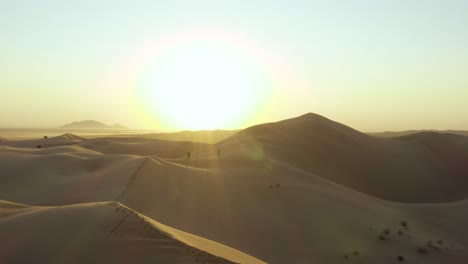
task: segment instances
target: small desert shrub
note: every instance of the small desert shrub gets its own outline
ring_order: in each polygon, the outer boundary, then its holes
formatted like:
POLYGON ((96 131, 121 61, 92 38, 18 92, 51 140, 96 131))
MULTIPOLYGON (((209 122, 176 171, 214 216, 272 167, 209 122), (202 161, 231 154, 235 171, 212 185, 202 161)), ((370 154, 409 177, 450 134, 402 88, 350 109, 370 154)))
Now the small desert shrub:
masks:
POLYGON ((347 259, 349 259, 349 255, 348 254, 344 254, 344 258, 347 259))
POLYGON ((407 221, 404 220, 400 222, 400 225, 403 227, 407 227, 408 225, 407 221))
POLYGON ((360 254, 359 251, 354 251, 351 253, 355 256, 358 256, 360 254))
POLYGON ((444 243, 444 241, 443 240, 439 240, 438 239, 437 244, 443 245, 444 243))
POLYGON ((418 253, 424 254, 428 254, 428 251, 424 248, 419 248, 417 249, 418 253))
POLYGON ((42 148, 42 146, 41 145, 37 145, 36 148, 42 148))
POLYGON ((442 250, 438 247, 434 245, 430 244, 428 244, 427 247, 433 250, 437 251, 441 251, 442 250))
POLYGON ((379 240, 384 241, 386 240, 386 237, 383 235, 379 235, 378 238, 379 240))
POLYGON ((384 232, 385 235, 390 235, 390 229, 389 228, 385 228, 383 232, 384 232))
POLYGON ((44 136, 44 139, 48 139, 48 136, 44 136))
POLYGON ((399 261, 403 261, 406 259, 402 256, 397 256, 397 260, 399 261))

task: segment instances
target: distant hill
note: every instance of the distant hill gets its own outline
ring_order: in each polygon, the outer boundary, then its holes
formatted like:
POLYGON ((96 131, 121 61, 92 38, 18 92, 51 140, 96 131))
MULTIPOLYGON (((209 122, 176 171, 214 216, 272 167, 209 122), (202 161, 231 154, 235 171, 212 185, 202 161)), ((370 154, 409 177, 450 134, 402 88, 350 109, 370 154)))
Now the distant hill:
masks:
POLYGON ((74 129, 129 129, 121 125, 116 124, 111 126, 97 121, 91 120, 83 120, 85 121, 72 122, 72 123, 61 126, 60 128, 74 129))

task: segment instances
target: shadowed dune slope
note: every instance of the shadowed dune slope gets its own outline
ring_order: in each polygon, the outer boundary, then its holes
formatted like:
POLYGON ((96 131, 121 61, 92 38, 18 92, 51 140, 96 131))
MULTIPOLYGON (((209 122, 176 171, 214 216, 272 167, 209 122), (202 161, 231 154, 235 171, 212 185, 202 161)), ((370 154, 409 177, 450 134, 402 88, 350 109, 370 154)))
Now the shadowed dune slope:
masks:
POLYGON ((142 215, 118 203, 111 202, 93 203, 54 207, 32 207, 4 201, 0 201, 0 243, 2 247, 0 254, 0 263, 227 263, 265 263, 245 254, 212 241, 183 232, 161 224, 142 215))
MULTIPOLYGON (((399 138, 385 139, 370 136, 316 114, 307 114, 297 118, 250 127, 217 144, 217 148, 221 149, 223 159, 238 160, 247 157, 253 160, 279 160, 293 166, 316 174, 322 177, 373 196, 393 201, 408 202, 444 202, 460 200, 468 197, 468 137, 449 134, 429 133, 422 133, 399 138)), ((213 156, 215 149, 198 154, 202 157, 213 156)))

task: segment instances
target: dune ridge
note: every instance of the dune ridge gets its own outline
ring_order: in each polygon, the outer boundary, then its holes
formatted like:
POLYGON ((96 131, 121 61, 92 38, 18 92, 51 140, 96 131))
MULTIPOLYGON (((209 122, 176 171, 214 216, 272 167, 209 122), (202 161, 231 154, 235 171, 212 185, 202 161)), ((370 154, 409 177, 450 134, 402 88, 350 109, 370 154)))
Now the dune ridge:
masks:
POLYGON ((1 145, 22 148, 38 148, 38 146, 43 147, 49 147, 60 146, 71 145, 79 143, 84 141, 85 139, 70 133, 67 133, 60 136, 53 137, 49 138, 34 139, 22 140, 14 140, 5 142, 1 145))
POLYGON ((2 250, 0 257, 1 263, 30 263, 39 259, 48 263, 80 263, 102 261, 108 263, 126 263, 130 261, 138 263, 152 263, 156 262, 173 263, 264 263, 256 259, 240 252, 211 241, 185 233, 161 224, 138 213, 116 202, 109 202, 78 204, 56 207, 33 207, 0 200, 0 242, 17 251, 15 255, 8 254, 8 250, 2 250), (76 237, 78 240, 65 242, 67 237, 76 237), (42 237, 48 237, 41 243, 36 242, 42 237), (23 243, 21 248, 12 248, 19 243, 23 243), (70 249, 70 243, 76 244, 70 249), (23 229, 25 232, 16 232, 23 229), (129 247, 134 252, 128 251, 129 247))

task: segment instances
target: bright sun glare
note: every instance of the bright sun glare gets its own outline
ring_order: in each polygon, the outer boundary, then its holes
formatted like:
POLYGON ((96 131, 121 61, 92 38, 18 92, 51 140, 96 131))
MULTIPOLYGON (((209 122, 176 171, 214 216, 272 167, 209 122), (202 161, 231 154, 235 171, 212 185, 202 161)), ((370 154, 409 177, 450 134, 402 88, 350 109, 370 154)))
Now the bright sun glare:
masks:
POLYGON ((256 114, 267 99, 269 92, 270 81, 268 76, 260 63, 255 61, 240 50, 228 46, 222 43, 216 43, 199 41, 194 43, 187 43, 157 56, 155 60, 145 68, 138 85, 141 97, 147 110, 161 123, 165 126, 177 129, 207 129, 228 128, 242 125, 256 114))

